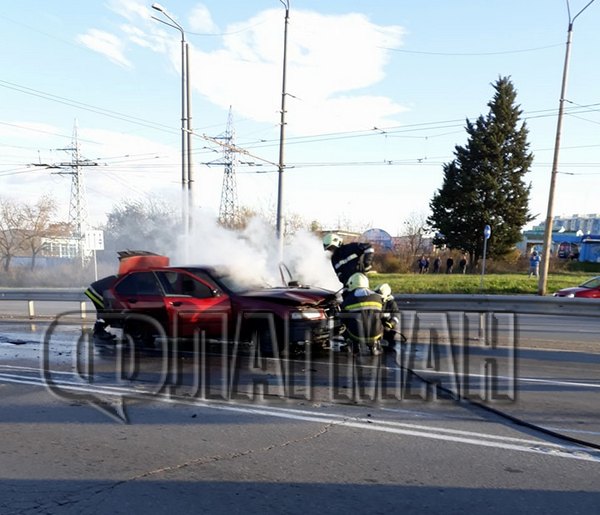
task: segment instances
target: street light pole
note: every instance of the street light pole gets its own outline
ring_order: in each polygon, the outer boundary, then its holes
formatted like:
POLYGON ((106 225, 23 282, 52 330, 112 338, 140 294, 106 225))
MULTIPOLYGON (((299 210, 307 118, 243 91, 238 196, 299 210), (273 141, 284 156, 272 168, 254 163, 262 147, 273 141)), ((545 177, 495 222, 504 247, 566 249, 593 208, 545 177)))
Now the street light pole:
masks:
POLYGON ((181 174, 182 196, 182 219, 186 241, 186 249, 187 247, 187 238, 189 234, 190 218, 189 208, 192 206, 192 185, 191 132, 192 132, 190 106, 190 90, 189 67, 188 44, 185 39, 185 32, 182 26, 171 17, 164 7, 157 3, 153 3, 152 8, 162 13, 171 23, 152 16, 153 19, 178 30, 181 35, 181 174))
POLYGON ((187 163, 187 178, 188 200, 188 227, 191 223, 193 208, 193 186, 192 135, 193 130, 192 123, 191 105, 190 80, 189 53, 189 46, 187 42, 185 44, 185 57, 186 61, 185 66, 186 74, 186 111, 187 163))
POLYGON ((588 7, 596 0, 590 0, 571 20, 569 5, 567 0, 567 6, 569 18, 568 31, 560 97, 552 168, 546 219, 543 243, 540 272, 540 276, 538 284, 538 295, 546 295, 550 253, 552 242, 553 216, 553 208, 560 147, 560 143, 562 127, 562 123, 566 93, 573 27, 575 19, 588 7))
POLYGON ((277 210, 277 223, 276 227, 277 237, 279 241, 280 257, 280 261, 283 257, 283 217, 282 213, 283 207, 283 183, 284 161, 284 151, 285 119, 286 83, 287 51, 287 41, 289 18, 289 8, 290 10, 289 0, 280 0, 285 8, 284 42, 283 59, 282 86, 281 102, 280 135, 278 171, 278 187, 277 210))

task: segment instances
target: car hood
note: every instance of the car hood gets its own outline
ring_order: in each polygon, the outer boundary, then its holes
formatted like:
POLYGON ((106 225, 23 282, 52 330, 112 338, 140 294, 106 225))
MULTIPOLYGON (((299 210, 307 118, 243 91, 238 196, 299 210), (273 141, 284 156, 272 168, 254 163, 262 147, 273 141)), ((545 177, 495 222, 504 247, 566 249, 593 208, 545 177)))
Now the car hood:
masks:
POLYGON ((283 303, 291 305, 303 305, 314 306, 318 304, 324 304, 331 302, 335 299, 335 293, 329 290, 318 288, 291 288, 281 287, 279 288, 271 288, 247 291, 237 295, 240 297, 265 300, 279 303, 283 303))

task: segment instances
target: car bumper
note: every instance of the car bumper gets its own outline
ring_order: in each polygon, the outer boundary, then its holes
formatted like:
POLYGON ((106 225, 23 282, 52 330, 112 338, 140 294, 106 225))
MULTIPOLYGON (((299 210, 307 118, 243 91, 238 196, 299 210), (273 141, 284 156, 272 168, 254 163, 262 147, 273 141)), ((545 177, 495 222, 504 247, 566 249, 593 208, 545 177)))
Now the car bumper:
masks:
POLYGON ((318 344, 326 344, 338 331, 333 319, 326 319, 315 321, 291 321, 289 325, 288 338, 288 342, 295 345, 318 344))

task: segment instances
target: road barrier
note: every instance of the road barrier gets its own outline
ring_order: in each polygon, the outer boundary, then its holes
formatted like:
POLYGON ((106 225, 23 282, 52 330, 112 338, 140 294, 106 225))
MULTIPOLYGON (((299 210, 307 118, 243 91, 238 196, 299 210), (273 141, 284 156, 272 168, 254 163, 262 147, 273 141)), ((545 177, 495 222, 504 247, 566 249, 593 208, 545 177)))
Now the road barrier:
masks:
MULTIPOLYGON (((503 312, 554 315, 596 316, 600 315, 600 299, 568 298, 562 297, 526 295, 494 295, 472 294, 396 294, 395 298, 401 311, 435 312, 439 311, 488 312, 503 312)), ((2 301, 25 301, 27 305, 27 316, 35 318, 35 303, 62 302, 78 302, 80 307, 81 317, 85 318, 90 304, 82 289, 59 289, 24 288, 20 289, 0 289, 0 315, 2 311, 2 301)))
POLYGON ((88 297, 84 295, 84 290, 78 288, 74 289, 62 289, 20 288, 18 289, 0 289, 0 317, 2 314, 2 305, 4 301, 9 302, 22 301, 26 303, 27 309, 26 315, 31 319, 36 318, 36 303, 69 302, 78 303, 80 315, 83 320, 87 317, 88 307, 90 303, 88 297))
POLYGON ((600 299, 571 298, 548 296, 522 295, 493 295, 471 294, 399 294, 394 296, 401 311, 411 310, 424 312, 431 311, 456 311, 521 313, 547 315, 563 315, 596 316, 600 315, 600 299))

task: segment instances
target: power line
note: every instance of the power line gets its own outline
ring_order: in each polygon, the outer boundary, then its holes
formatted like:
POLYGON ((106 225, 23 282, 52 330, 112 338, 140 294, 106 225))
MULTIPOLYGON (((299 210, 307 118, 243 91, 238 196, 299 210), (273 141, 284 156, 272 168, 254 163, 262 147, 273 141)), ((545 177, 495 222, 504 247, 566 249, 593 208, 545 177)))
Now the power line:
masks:
POLYGON ((532 52, 563 46, 563 43, 559 43, 555 44, 539 47, 535 47, 523 49, 510 50, 486 52, 453 52, 425 51, 402 49, 386 47, 378 47, 389 51, 402 53, 422 55, 449 56, 455 56, 460 57, 502 55, 532 52))
MULTIPOLYGON (((465 118, 419 123, 357 130, 316 134, 304 136, 288 137, 285 144, 295 145, 362 137, 371 137, 384 134, 394 137, 403 134, 433 130, 450 129, 464 127, 465 118)), ((39 97, 51 101, 60 103, 137 125, 172 134, 179 134, 179 129, 138 117, 88 104, 6 81, 0 79, 0 87, 39 97)), ((557 109, 547 109, 521 113, 524 121, 557 115, 557 109)), ((600 103, 581 105, 570 102, 575 106, 567 109, 566 114, 581 114, 589 112, 596 112, 600 110, 596 108, 600 103)), ((278 140, 266 140, 262 139, 253 143, 249 142, 244 145, 248 148, 263 148, 277 144, 278 140)), ((70 136, 5 122, 0 122, 5 125, 57 136, 64 138, 70 138, 70 136)), ((200 129, 196 129, 191 135, 210 141, 206 136, 200 134, 200 129)), ((80 140, 85 142, 98 143, 87 140, 80 140)))
POLYGON ((166 125, 125 114, 62 97, 9 82, 0 79, 0 87, 17 91, 29 95, 41 98, 80 109, 92 112, 123 121, 132 123, 157 130, 172 133, 176 130, 166 125))

